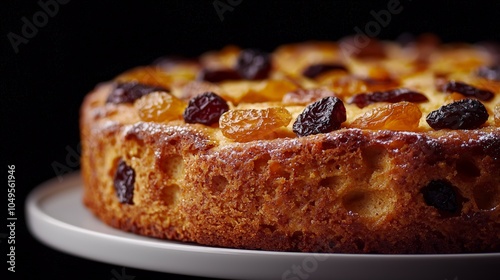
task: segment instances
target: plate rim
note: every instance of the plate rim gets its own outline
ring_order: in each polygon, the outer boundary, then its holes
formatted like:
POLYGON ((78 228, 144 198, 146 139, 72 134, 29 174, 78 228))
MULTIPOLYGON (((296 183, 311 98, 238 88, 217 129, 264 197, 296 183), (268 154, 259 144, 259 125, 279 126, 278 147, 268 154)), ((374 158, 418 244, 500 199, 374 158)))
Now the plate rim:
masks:
MULTIPOLYGON (((69 254, 96 260, 96 258, 74 250, 61 248, 37 229, 37 223, 44 223, 49 227, 54 227, 53 229, 65 230, 69 233, 92 236, 101 239, 121 243, 125 243, 141 247, 147 247, 156 250, 174 251, 178 253, 209 255, 214 254, 236 256, 243 258, 265 257, 273 260, 285 259, 296 262, 311 257, 321 256, 333 260, 388 261, 401 262, 430 261, 462 261, 471 259, 478 260, 484 259, 489 260, 494 259, 500 261, 500 252, 486 253, 446 254, 360 254, 326 253, 288 252, 253 250, 213 247, 188 243, 184 244, 177 241, 155 239, 147 240, 133 238, 137 235, 130 233, 131 237, 114 235, 108 233, 95 231, 60 220, 46 212, 42 208, 43 201, 61 193, 65 191, 75 191, 78 187, 81 195, 81 172, 76 171, 61 177, 52 178, 40 184, 28 194, 25 205, 27 225, 31 234, 44 244, 69 254)), ((188 274, 182 271, 159 271, 172 273, 187 274, 197 276, 207 276, 199 273, 188 274)), ((98 261, 121 264, 108 259, 97 258, 98 261)), ((213 277, 220 277, 220 275, 209 275, 213 277)), ((139 265, 134 267, 145 269, 139 265)))

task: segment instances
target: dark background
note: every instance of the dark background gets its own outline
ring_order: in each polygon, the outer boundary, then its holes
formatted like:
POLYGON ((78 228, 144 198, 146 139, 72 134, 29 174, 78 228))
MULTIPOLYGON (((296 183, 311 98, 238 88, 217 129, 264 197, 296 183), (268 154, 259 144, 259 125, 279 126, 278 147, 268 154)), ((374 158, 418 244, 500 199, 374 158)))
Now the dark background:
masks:
MULTIPOLYGON (((61 253, 41 244, 31 236, 24 224, 24 200, 29 191, 44 181, 56 176, 51 164, 56 161, 66 166, 67 148, 76 150, 79 142, 78 115, 82 99, 98 82, 108 80, 128 68, 152 62, 155 58, 169 54, 195 56, 207 50, 218 49, 228 44, 236 44, 245 47, 256 47, 270 51, 280 44, 308 40, 335 40, 353 33, 356 26, 362 29, 372 18, 369 11, 386 9, 388 1, 256 1, 244 0, 231 11, 226 11, 221 21, 211 1, 138 1, 133 4, 125 4, 121 1, 73 1, 59 7, 59 11, 25 44, 20 44, 17 55, 6 36, 11 32, 21 35, 24 17, 32 21, 33 15, 41 9, 36 1, 2 1, 0 5, 1 30, 0 34, 1 54, 0 62, 1 150, 1 172, 7 182, 7 164, 16 164, 17 225, 16 231, 16 274, 6 274, 7 243, 4 235, 0 235, 1 246, 0 271, 1 279, 113 279, 112 270, 122 271, 120 266, 96 262, 61 253)), ((441 37, 444 42, 457 41, 473 42, 484 41, 500 41, 500 3, 480 4, 476 1, 401 1, 403 12, 392 16, 391 22, 380 31, 379 38, 394 39, 404 32, 416 34, 431 32, 441 37)), ((126 273, 138 279, 177 279, 183 276, 164 274, 128 268, 126 273)), ((7 187, 3 184, 0 199, 2 217, 7 207, 7 187)), ((0 234, 8 232, 6 228, 1 227, 0 234)))

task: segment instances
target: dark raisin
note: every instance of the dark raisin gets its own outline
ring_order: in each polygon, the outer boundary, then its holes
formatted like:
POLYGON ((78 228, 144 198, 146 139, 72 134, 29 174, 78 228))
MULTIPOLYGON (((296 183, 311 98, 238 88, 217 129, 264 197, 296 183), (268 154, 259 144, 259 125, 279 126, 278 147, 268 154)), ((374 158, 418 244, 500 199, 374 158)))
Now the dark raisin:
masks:
POLYGON ((229 110, 229 107, 225 100, 216 94, 212 92, 205 92, 190 99, 188 106, 185 110, 183 115, 184 119, 187 123, 198 123, 206 125, 210 125, 218 122, 221 115, 225 112, 229 110))
POLYGON ((342 123, 346 121, 346 110, 342 101, 338 97, 328 96, 307 106, 301 114, 297 118, 293 125, 293 132, 299 136, 304 136, 322 133, 327 133, 339 129, 342 123))
POLYGON ((500 65, 495 65, 497 66, 485 67, 481 67, 476 70, 476 75, 483 78, 490 80, 496 81, 500 81, 500 65))
POLYGON ((227 80, 237 80, 241 79, 241 77, 237 71, 232 69, 203 69, 200 73, 197 80, 201 80, 214 83, 221 82, 227 80))
POLYGON ((303 75, 309 78, 313 79, 322 74, 329 71, 336 70, 348 71, 346 67, 344 65, 338 64, 327 64, 323 63, 321 64, 314 64, 309 66, 303 71, 303 75))
POLYGON ((129 166, 121 159, 116 170, 114 177, 114 186, 118 199, 120 203, 129 204, 133 204, 133 199, 135 179, 135 172, 133 168, 129 166))
POLYGON ((121 83, 117 84, 114 89, 108 97, 106 103, 113 103, 117 104, 122 103, 133 103, 137 99, 152 92, 159 91, 167 91, 167 89, 157 86, 153 86, 139 83, 134 81, 134 82, 121 83))
POLYGON ((462 82, 454 81, 450 81, 441 88, 442 91, 447 92, 457 92, 465 96, 469 97, 473 97, 483 101, 487 101, 492 99, 494 97, 494 93, 488 90, 482 90, 462 82))
POLYGON ((349 100, 349 104, 356 104, 359 108, 363 108, 370 104, 377 102, 386 102, 395 103, 403 101, 418 103, 425 102, 429 100, 424 94, 405 88, 399 88, 386 91, 378 91, 367 93, 361 93, 354 96, 349 100))
POLYGON ((421 190, 424 200, 427 205, 435 207, 439 210, 453 213, 457 211, 459 207, 458 205, 457 194, 456 194, 453 186, 448 182, 444 180, 433 180, 426 186, 421 190))
POLYGON ((241 77, 245 79, 252 80, 258 80, 267 78, 271 69, 271 58, 269 54, 258 50, 252 49, 246 49, 242 50, 237 60, 236 68, 241 77))
POLYGON ((441 129, 473 129, 478 128, 488 120, 489 115, 484 105, 480 101, 473 99, 464 99, 443 106, 436 110, 431 112, 426 118, 427 123, 434 129, 438 130, 441 129))

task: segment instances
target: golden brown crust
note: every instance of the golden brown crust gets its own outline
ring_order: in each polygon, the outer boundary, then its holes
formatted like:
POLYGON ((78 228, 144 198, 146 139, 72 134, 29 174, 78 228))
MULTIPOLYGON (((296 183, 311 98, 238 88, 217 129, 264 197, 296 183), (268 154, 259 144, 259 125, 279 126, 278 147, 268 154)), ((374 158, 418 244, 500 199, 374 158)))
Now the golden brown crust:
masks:
POLYGON ((111 226, 142 235, 223 247, 287 251, 355 253, 451 253, 500 251, 500 128, 489 126, 474 130, 451 130, 411 132, 363 130, 345 127, 333 132, 297 138, 282 138, 252 141, 247 143, 221 142, 217 129, 197 124, 140 122, 132 105, 103 104, 112 86, 104 83, 87 96, 81 109, 82 159, 82 175, 84 182, 84 204, 97 216, 111 226), (445 213, 425 203, 421 190, 433 180, 447 180, 457 189, 460 210, 453 214, 445 213), (113 185, 113 175, 121 158, 136 171, 133 204, 121 204, 117 199, 113 185))

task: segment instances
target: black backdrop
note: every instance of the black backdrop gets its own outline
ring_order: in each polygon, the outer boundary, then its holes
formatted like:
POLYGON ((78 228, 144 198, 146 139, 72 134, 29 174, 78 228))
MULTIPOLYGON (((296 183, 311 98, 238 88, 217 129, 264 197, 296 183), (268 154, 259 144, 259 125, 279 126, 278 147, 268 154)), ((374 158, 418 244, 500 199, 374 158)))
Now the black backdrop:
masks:
MULTIPOLYGON (((217 49, 227 44, 271 50, 280 44, 308 40, 335 40, 353 33, 356 26, 362 29, 374 18, 370 12, 385 9, 392 0, 378 1, 260 1, 241 0, 171 1, 137 1, 133 4, 124 4, 120 1, 78 1, 59 0, 59 7, 44 18, 39 12, 43 10, 37 1, 2 1, 0 9, 1 30, 0 34, 1 54, 0 66, 1 146, 1 174, 7 182, 7 164, 16 165, 16 197, 18 224, 16 231, 16 273, 7 273, 7 230, 3 225, 0 229, 0 271, 1 279, 113 279, 113 270, 121 272, 121 267, 71 256, 42 245, 31 236, 24 224, 24 200, 29 191, 42 182, 56 176, 51 163, 58 162, 76 170, 78 166, 71 166, 65 161, 69 150, 76 150, 79 141, 78 114, 80 104, 85 94, 99 82, 110 79, 120 72, 137 65, 146 64, 165 54, 195 56, 206 50, 217 49), (24 30, 28 36, 23 36, 24 17, 33 23, 34 14, 39 26, 36 30, 24 30), (213 2, 232 4, 231 10, 222 13, 222 21, 213 2), (32 38, 21 39, 15 35, 32 38)), ((432 32, 440 36, 443 41, 500 41, 500 2, 479 5, 479 1, 434 1, 400 0, 402 12, 393 15, 390 22, 377 33, 379 38, 394 39, 403 32, 417 33, 432 32)), ((164 274, 130 268, 125 273, 139 279, 177 279, 184 276, 164 274)), ((0 213, 5 214, 7 206, 7 189, 5 181, 1 186, 0 213)))

